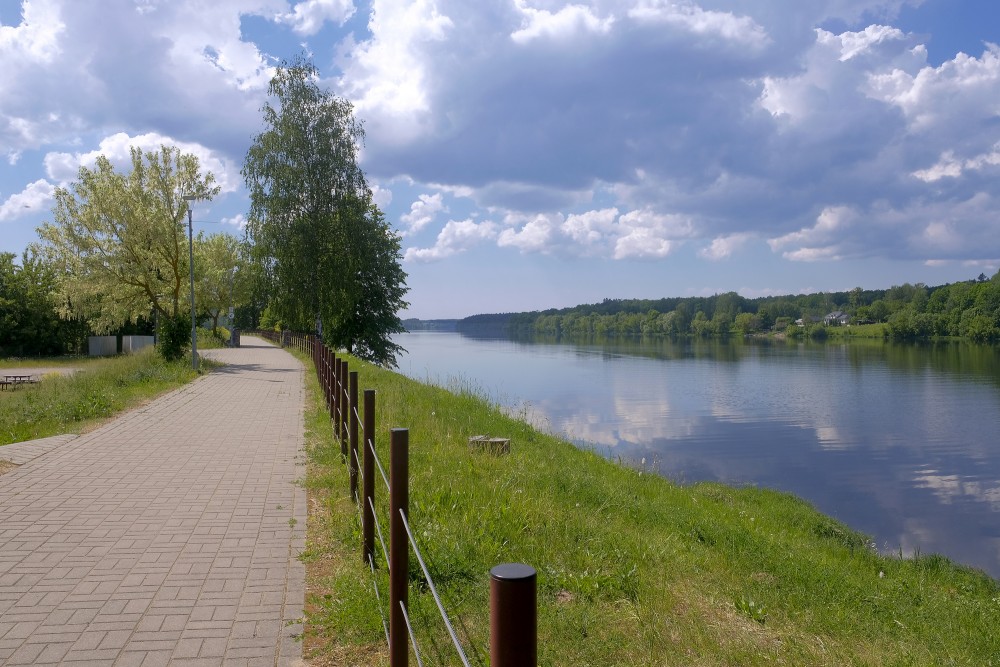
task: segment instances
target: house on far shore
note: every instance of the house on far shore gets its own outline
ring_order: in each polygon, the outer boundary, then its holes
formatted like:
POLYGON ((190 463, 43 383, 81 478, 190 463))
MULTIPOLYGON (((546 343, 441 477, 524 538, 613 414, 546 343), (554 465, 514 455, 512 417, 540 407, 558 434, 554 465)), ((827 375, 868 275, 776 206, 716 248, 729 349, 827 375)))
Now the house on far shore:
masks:
POLYGON ((841 326, 849 324, 850 320, 850 315, 842 311, 834 311, 826 315, 823 319, 824 325, 841 326))
POLYGON ((803 327, 807 324, 815 324, 820 322, 821 318, 814 316, 810 316, 806 317, 797 319, 794 323, 799 327, 803 327))

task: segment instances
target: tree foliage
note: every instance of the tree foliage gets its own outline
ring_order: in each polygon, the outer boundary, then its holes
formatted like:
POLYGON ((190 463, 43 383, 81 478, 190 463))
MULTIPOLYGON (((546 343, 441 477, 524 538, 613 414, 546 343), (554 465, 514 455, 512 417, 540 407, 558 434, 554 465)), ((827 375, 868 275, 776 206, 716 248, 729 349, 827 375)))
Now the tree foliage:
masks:
POLYGON ((57 355, 82 352, 89 330, 85 322, 73 319, 65 320, 59 318, 52 297, 57 287, 59 277, 51 265, 44 262, 33 250, 29 249, 22 256, 20 266, 15 262, 16 256, 12 253, 0 253, 0 357, 57 355))
POLYGON ((314 330, 318 325, 326 342, 378 363, 394 364, 400 348, 391 341, 390 335, 404 330, 396 312, 405 306, 405 275, 400 265, 400 241, 378 210, 357 159, 364 131, 353 115, 352 104, 318 87, 316 67, 301 59, 279 67, 268 88, 276 103, 263 106, 265 131, 256 136, 246 158, 243 170, 251 201, 247 233, 252 242, 252 255, 267 286, 269 317, 297 330, 314 330))
POLYGON ((886 290, 863 290, 859 287, 847 292, 788 295, 747 299, 733 292, 709 297, 649 299, 606 299, 601 303, 556 310, 496 315, 476 315, 457 322, 458 330, 470 333, 507 332, 578 336, 724 336, 732 333, 749 334, 765 331, 783 332, 792 337, 826 338, 831 333, 822 322, 825 315, 838 310, 846 312, 854 323, 883 323, 885 337, 894 340, 913 340, 944 336, 963 338, 979 343, 1000 342, 1000 276, 999 272, 990 279, 982 275, 972 280, 933 287, 921 283, 896 285, 886 290), (802 318, 808 327, 799 327, 792 322, 802 318))
POLYGON ((220 316, 228 312, 229 306, 240 307, 249 301, 251 285, 248 273, 245 268, 245 248, 236 237, 228 234, 215 234, 206 237, 199 234, 195 244, 196 286, 196 306, 200 313, 207 313, 213 320, 213 332, 217 329, 220 316))
POLYGON ((108 332, 155 312, 174 319, 185 311, 188 274, 188 240, 184 217, 188 206, 182 197, 187 194, 206 201, 218 193, 213 174, 201 174, 197 157, 183 153, 176 147, 163 146, 157 153, 131 148, 131 171, 120 174, 105 156, 98 157, 94 168, 81 167, 77 180, 68 188, 57 188, 52 222, 43 224, 38 231, 42 242, 41 251, 61 277, 55 291, 60 315, 84 317, 98 334, 108 332))

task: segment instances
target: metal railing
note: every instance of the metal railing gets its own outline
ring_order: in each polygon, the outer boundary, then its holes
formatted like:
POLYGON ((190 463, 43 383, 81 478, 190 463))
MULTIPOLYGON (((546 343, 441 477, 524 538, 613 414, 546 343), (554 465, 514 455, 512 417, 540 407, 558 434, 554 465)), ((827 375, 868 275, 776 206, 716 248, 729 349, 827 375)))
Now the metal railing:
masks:
MULTIPOLYGON (((357 506, 362 528, 362 557, 371 572, 376 597, 381 611, 383 604, 376 577, 377 561, 376 537, 389 572, 388 621, 382 611, 382 620, 389 651, 390 667, 407 667, 411 647, 418 666, 423 667, 421 652, 409 616, 409 554, 412 549, 460 661, 466 667, 470 664, 438 592, 409 522, 409 429, 390 429, 389 474, 378 457, 375 442, 376 391, 371 389, 363 390, 363 404, 359 411, 358 390, 358 372, 350 370, 349 361, 340 357, 315 336, 273 331, 257 331, 253 333, 284 347, 292 347, 309 355, 312 359, 330 418, 334 437, 340 444, 342 462, 349 466, 349 493, 357 506), (379 476, 389 497, 389 544, 387 548, 376 508, 376 482, 379 476), (360 498, 358 492, 359 479, 362 487, 360 498)), ((508 562, 490 570, 490 666, 497 667, 535 665, 537 657, 537 576, 533 567, 508 562)))

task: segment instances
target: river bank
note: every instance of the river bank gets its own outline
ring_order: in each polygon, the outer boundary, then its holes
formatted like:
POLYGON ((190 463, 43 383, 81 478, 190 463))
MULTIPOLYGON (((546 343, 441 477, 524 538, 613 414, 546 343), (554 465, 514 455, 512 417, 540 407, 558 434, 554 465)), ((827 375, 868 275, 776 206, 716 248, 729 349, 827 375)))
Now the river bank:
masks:
MULTIPOLYGON (((411 520, 438 588, 468 654, 488 655, 488 570, 500 562, 525 562, 539 574, 539 664, 652 664, 755 665, 782 663, 808 665, 974 664, 1000 660, 1000 584, 982 573, 930 554, 905 559, 878 554, 867 537, 822 514, 791 494, 750 487, 737 488, 715 483, 679 485, 642 469, 625 467, 539 431, 469 391, 449 392, 351 359, 351 370, 360 370, 360 385, 377 390, 377 447, 385 463, 389 428, 410 428, 411 520), (495 456, 469 451, 468 437, 483 434, 511 439, 511 454, 495 456)), ((347 496, 347 471, 329 437, 330 430, 314 378, 310 375, 309 429, 311 514, 307 552, 308 584, 307 654, 322 665, 346 658, 379 665, 385 654, 379 605, 361 561, 357 511, 347 496)), ((417 638, 443 661, 450 655, 446 634, 427 591, 415 584, 410 590, 417 638)))

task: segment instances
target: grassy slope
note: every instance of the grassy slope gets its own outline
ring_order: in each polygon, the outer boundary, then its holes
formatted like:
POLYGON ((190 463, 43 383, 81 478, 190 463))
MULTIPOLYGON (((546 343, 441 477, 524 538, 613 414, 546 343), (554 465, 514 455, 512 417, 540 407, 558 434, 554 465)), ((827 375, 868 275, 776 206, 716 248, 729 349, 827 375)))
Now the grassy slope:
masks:
MULTIPOLYGON (((360 370, 361 387, 378 390, 378 450, 386 466, 389 427, 410 428, 411 456, 411 520, 436 583, 474 665, 488 662, 488 569, 501 562, 525 562, 539 572, 539 663, 546 665, 867 665, 1000 664, 1000 588, 995 580, 935 556, 906 561, 873 553, 866 539, 790 495, 754 488, 736 489, 716 484, 681 485, 614 464, 508 417, 473 395, 449 393, 352 360, 351 369, 360 370), (468 451, 467 438, 478 433, 512 438, 512 454, 498 457, 468 451)), ((308 416, 313 453, 309 483, 313 510, 307 554, 310 575, 307 650, 322 664, 377 664, 385 664, 384 636, 370 578, 360 563, 360 528, 355 508, 347 498, 347 472, 329 438, 330 429, 321 407, 308 416)), ((411 562, 411 605, 426 664, 458 664, 430 597, 411 562)), ((378 480, 380 512, 385 512, 386 494, 378 480)), ((379 589, 386 596, 385 567, 379 573, 379 589)))
MULTIPOLYGON (((45 377, 38 385, 0 393, 0 445, 72 432, 86 431, 121 412, 194 379, 197 375, 190 367, 190 360, 166 363, 149 347, 138 353, 118 357, 73 362, 82 369, 71 377, 45 377)), ((41 360, 33 365, 48 366, 55 365, 49 360, 41 360)), ((11 367, 10 362, 2 361, 0 366, 11 367)))

